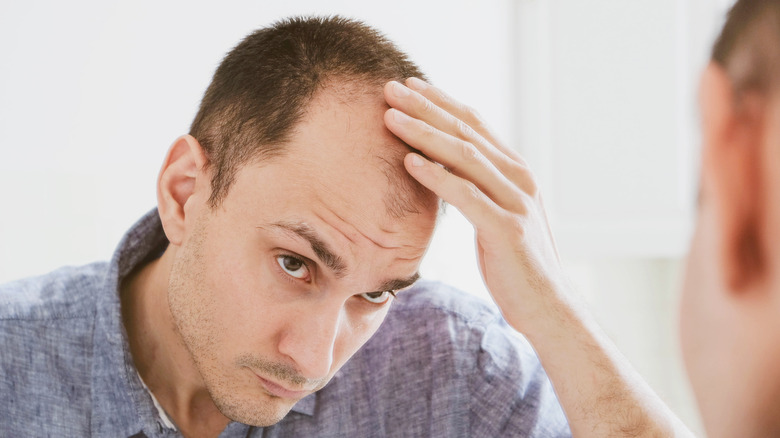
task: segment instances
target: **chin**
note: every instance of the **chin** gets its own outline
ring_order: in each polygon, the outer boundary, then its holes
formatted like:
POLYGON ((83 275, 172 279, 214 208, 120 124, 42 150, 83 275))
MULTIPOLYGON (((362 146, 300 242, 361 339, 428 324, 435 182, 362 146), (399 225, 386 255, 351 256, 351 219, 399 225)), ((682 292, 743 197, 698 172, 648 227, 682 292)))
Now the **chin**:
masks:
POLYGON ((240 399, 234 395, 223 397, 212 395, 215 404, 221 413, 230 420, 257 427, 266 427, 274 425, 283 419, 291 409, 295 402, 288 401, 265 395, 255 396, 247 396, 242 399, 240 399))

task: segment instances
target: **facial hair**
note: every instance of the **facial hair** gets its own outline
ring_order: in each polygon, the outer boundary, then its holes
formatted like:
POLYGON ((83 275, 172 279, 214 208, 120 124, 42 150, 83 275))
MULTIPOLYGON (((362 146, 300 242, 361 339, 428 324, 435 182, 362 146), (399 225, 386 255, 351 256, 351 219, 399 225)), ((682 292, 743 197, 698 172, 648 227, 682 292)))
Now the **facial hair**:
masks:
POLYGON ((264 427, 278 423, 289 411, 294 403, 257 392, 259 383, 251 371, 259 371, 293 387, 312 387, 321 388, 325 382, 315 382, 303 377, 293 368, 288 365, 265 360, 247 353, 232 360, 220 356, 222 341, 228 332, 226 325, 231 322, 217 319, 220 297, 218 292, 210 289, 204 250, 208 235, 206 218, 201 218, 196 224, 192 234, 179 249, 171 270, 168 292, 168 302, 176 331, 183 345, 189 353, 193 364, 201 376, 205 388, 218 410, 229 419, 251 425, 264 427))

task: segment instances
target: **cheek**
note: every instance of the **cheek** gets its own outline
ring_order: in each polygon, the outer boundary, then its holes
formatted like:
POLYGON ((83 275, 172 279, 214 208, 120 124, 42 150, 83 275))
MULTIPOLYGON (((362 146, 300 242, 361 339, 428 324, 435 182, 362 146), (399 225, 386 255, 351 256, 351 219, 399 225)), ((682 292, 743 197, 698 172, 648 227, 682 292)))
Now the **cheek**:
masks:
POLYGON ((718 270, 717 245, 714 224, 707 214, 706 209, 702 209, 690 247, 680 305, 680 337, 683 357, 687 371, 695 390, 700 393, 708 383, 706 377, 713 366, 713 360, 717 360, 723 347, 718 340, 722 338, 723 322, 722 315, 718 315, 720 307, 717 301, 722 291, 720 284, 721 275, 718 270))
POLYGON ((697 327, 700 327, 698 311, 696 303, 700 300, 697 293, 700 289, 701 273, 701 267, 700 250, 697 244, 698 238, 693 238, 687 260, 685 276, 681 296, 680 307, 679 324, 681 344, 683 355, 687 365, 690 365, 693 353, 692 349, 696 344, 695 339, 699 337, 695 333, 697 327))
POLYGON ((250 351, 258 352, 267 339, 274 336, 274 326, 279 315, 273 310, 278 308, 278 296, 271 272, 256 260, 240 251, 237 246, 227 252, 225 248, 214 248, 210 259, 211 265, 207 268, 208 276, 202 280, 204 284, 211 292, 213 317, 222 330, 224 345, 229 346, 241 355, 250 351))
POLYGON ((701 217, 697 222, 696 229, 690 245, 690 249, 687 260, 680 307, 680 325, 683 347, 688 347, 684 344, 690 344, 695 342, 697 328, 701 327, 701 316, 702 306, 708 279, 712 274, 712 269, 708 267, 711 263, 707 242, 707 229, 706 222, 701 217))

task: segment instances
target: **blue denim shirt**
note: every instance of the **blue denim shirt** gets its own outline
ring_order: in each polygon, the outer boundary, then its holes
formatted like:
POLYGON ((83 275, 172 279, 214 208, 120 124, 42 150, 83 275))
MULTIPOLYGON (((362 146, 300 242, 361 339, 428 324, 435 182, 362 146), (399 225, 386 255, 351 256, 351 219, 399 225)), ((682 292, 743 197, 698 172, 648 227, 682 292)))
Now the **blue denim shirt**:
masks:
MULTIPOLYGON (((220 437, 387 437, 425 437, 570 436, 568 425, 548 381, 531 347, 505 324, 497 311, 488 303, 439 283, 422 281, 395 301, 379 331, 359 350, 322 390, 299 401, 282 421, 271 427, 257 428, 234 422, 228 425, 220 437)), ((139 221, 124 237, 111 262, 64 268, 40 277, 30 278, 0 286, 0 436, 81 437, 180 436, 178 431, 166 426, 134 367, 120 313, 118 285, 136 267, 159 255, 167 244, 155 209, 139 221)))

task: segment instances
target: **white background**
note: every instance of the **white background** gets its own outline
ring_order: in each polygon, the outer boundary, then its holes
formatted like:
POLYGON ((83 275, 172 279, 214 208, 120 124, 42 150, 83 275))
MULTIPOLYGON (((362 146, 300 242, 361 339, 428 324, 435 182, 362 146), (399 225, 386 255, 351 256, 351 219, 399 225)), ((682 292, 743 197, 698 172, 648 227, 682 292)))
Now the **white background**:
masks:
MULTIPOLYGON (((382 3, 355 0, 262 2, 58 1, 0 2, 0 281, 46 272, 61 265, 107 259, 126 228, 155 204, 155 177, 165 151, 175 138, 186 132, 213 71, 227 51, 252 30, 291 14, 336 13, 363 19, 389 35, 421 65, 435 83, 479 110, 502 138, 522 151, 539 175, 561 251, 571 277, 609 334, 656 390, 694 430, 701 430, 681 368, 676 338, 676 292, 692 220, 697 167, 696 81, 729 0, 591 0, 398 1, 382 3)), ((423 267, 423 273, 486 297, 474 260, 472 230, 454 208, 449 210, 423 267)))

